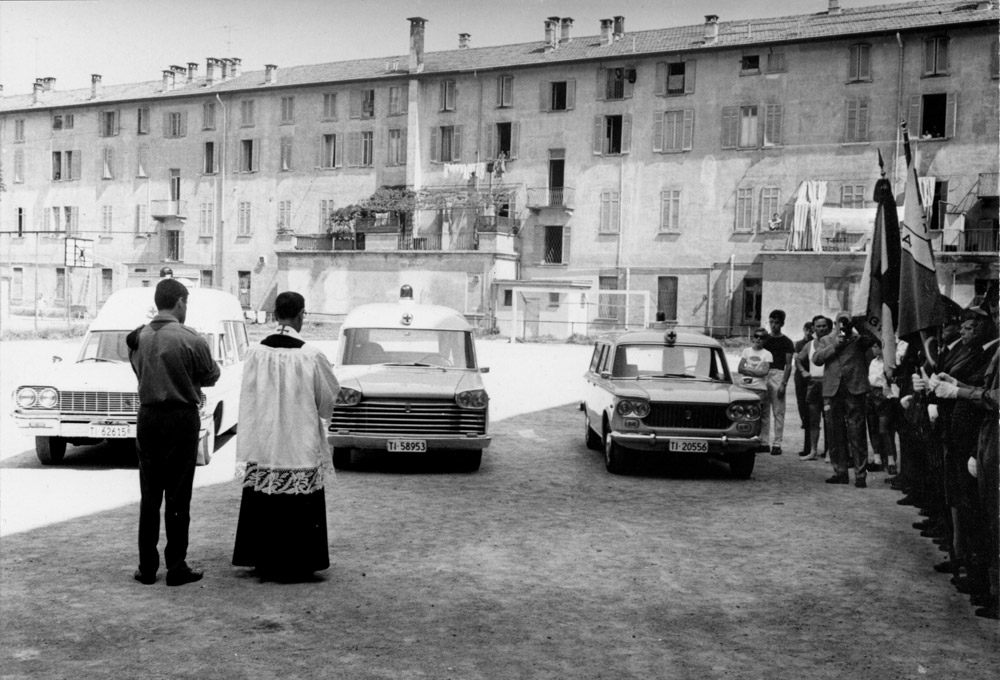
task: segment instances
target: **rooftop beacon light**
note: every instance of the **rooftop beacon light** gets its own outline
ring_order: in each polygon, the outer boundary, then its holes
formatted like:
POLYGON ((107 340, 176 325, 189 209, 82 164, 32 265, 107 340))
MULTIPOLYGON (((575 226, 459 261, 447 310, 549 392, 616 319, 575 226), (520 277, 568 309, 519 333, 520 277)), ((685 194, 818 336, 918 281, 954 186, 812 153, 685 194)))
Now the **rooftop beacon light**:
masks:
POLYGON ((413 301, 413 290, 411 286, 404 284, 400 290, 400 301, 413 301))

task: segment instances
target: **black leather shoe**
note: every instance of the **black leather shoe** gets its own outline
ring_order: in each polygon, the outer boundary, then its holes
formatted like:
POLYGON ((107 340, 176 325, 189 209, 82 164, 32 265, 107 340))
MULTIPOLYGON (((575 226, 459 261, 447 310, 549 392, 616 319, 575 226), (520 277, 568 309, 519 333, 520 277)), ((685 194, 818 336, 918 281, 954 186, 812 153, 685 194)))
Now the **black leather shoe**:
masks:
POLYGON ((165 583, 169 586, 179 586, 198 581, 203 578, 203 572, 199 570, 186 569, 178 570, 174 572, 168 572, 165 583))
POLYGON ((975 614, 976 616, 995 620, 1000 618, 1000 609, 995 604, 975 610, 975 614))
POLYGON ((134 573, 134 579, 139 582, 145 585, 150 585, 156 583, 156 576, 155 572, 151 574, 144 573, 138 568, 134 573))
POLYGON ((899 505, 907 505, 914 506, 918 505, 917 501, 911 496, 905 496, 897 500, 896 503, 899 505))
POLYGON ((863 477, 862 479, 856 479, 855 484, 856 488, 866 488, 867 484, 866 485, 866 481, 863 477))
POLYGON ((934 571, 945 574, 953 574, 957 573, 958 568, 962 566, 962 563, 958 561, 945 560, 933 566, 934 571))
POLYGON ((913 523, 912 526, 915 529, 923 531, 932 528, 936 524, 933 520, 929 519, 926 519, 913 523))
POLYGON ((867 463, 866 469, 871 472, 877 472, 882 471, 882 464, 878 463, 867 463))
POLYGON ((773 446, 770 450, 770 454, 773 456, 777 456, 782 455, 782 448, 779 446, 773 446))
POLYGON ((825 480, 825 483, 830 484, 849 484, 849 479, 848 475, 835 475, 825 480))

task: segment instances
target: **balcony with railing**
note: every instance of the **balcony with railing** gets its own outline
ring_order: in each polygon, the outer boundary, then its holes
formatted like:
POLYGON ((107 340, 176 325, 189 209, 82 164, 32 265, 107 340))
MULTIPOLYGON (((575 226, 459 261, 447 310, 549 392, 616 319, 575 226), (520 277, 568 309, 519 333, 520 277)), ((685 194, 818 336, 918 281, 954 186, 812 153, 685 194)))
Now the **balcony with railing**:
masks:
POLYGON ((574 204, 574 189, 570 187, 553 188, 545 187, 539 188, 527 188, 527 206, 534 209, 545 208, 572 208, 574 204))
POLYGON ((173 218, 181 219, 185 219, 187 214, 186 201, 178 200, 150 200, 150 214, 153 219, 161 220, 173 218))
POLYGON ((944 229, 931 232, 931 243, 935 253, 980 253, 995 254, 1000 252, 1000 233, 997 229, 968 228, 964 229, 944 229))
POLYGON ((506 216, 500 216, 480 215, 476 217, 476 230, 480 233, 491 233, 516 235, 520 231, 522 219, 506 216))

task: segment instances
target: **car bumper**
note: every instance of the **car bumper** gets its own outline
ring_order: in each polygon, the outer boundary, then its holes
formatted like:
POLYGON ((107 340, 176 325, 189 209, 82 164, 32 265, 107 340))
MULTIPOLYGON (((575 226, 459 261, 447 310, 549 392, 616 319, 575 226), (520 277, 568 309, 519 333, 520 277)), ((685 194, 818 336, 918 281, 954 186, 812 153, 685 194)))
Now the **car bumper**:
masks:
POLYGON ((388 450, 390 441, 421 441, 425 442, 427 450, 481 450, 487 448, 491 442, 491 438, 487 436, 476 436, 472 437, 456 436, 446 437, 440 436, 424 438, 399 436, 393 437, 351 434, 329 434, 328 439, 330 445, 336 448, 347 448, 388 450))
MULTIPOLYGON (((51 437, 80 440, 125 439, 136 437, 136 419, 105 417, 101 416, 68 418, 60 416, 27 416, 15 412, 12 416, 16 426, 26 431, 26 433, 34 436, 51 437)), ((209 427, 214 427, 212 417, 204 417, 201 422, 200 435, 204 435, 209 427)))
POLYGON ((612 440, 617 444, 628 449, 662 452, 668 454, 686 455, 683 451, 670 451, 670 442, 706 442, 708 449, 702 455, 722 455, 736 453, 756 453, 762 443, 759 436, 748 438, 736 438, 724 436, 708 437, 688 437, 650 433, 629 433, 618 431, 612 431, 610 435, 612 440))

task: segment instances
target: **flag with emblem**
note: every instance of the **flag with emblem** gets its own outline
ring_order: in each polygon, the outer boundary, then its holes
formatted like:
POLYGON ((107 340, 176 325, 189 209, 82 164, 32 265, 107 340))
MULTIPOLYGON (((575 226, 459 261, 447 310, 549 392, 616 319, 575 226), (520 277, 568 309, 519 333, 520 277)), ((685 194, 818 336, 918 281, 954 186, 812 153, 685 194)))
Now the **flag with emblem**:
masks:
MULTIPOLYGON (((907 170, 905 189, 905 203, 903 221, 900 227, 899 316, 896 330, 898 337, 904 337, 920 332, 925 342, 931 331, 942 323, 944 316, 937 280, 936 270, 925 210, 921 200, 915 155, 911 151, 908 132, 904 121, 902 125, 907 170)), ((929 362, 934 363, 935 357, 928 356, 929 362)))

